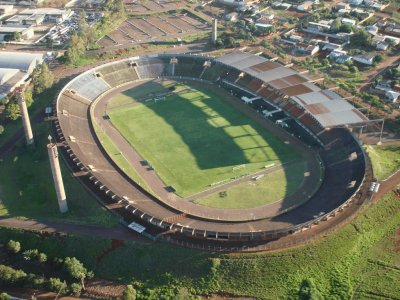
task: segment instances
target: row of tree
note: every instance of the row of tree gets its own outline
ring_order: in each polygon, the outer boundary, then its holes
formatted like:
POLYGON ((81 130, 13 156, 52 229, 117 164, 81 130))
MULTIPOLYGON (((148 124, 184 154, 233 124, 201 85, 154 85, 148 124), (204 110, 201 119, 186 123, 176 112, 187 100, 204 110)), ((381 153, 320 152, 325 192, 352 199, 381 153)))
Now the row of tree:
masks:
POLYGON ((107 31, 111 28, 113 28, 113 23, 126 18, 123 0, 107 0, 105 3, 104 8, 109 11, 95 26, 89 26, 87 22, 87 17, 84 11, 81 12, 78 19, 78 30, 72 34, 65 55, 66 63, 72 65, 76 65, 81 57, 85 54, 85 51, 94 47, 98 39, 107 31))
POLYGON ((47 255, 38 251, 37 249, 28 249, 22 251, 20 242, 11 240, 6 244, 6 248, 10 255, 14 256, 14 261, 20 259, 30 264, 34 264, 40 270, 39 266, 45 264, 52 267, 56 270, 58 268, 66 275, 64 280, 56 277, 52 277, 48 279, 40 275, 30 273, 28 274, 20 269, 15 269, 9 266, 4 265, 0 265, 0 286, 7 287, 28 287, 41 289, 46 288, 52 291, 64 294, 70 293, 76 296, 80 295, 81 291, 85 289, 85 280, 93 277, 93 272, 87 270, 81 262, 74 257, 66 257, 65 259, 55 258, 51 261, 48 261, 47 255), (66 278, 71 283, 67 284, 66 278))

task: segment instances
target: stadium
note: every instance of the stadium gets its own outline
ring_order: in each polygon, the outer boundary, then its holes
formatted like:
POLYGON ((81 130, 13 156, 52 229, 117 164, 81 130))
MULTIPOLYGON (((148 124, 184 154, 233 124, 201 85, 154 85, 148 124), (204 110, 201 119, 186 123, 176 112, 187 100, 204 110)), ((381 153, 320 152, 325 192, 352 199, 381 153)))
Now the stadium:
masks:
POLYGON ((352 127, 369 121, 355 108, 331 90, 322 90, 311 79, 289 67, 253 54, 236 51, 217 58, 198 55, 181 55, 163 54, 134 57, 101 65, 76 77, 63 88, 56 101, 54 127, 64 154, 73 165, 77 175, 111 207, 135 230, 173 241, 184 241, 191 245, 219 245, 225 249, 241 249, 251 244, 263 243, 305 231, 323 222, 330 222, 350 206, 362 203, 369 195, 373 178, 371 165, 360 143, 352 131, 352 127))

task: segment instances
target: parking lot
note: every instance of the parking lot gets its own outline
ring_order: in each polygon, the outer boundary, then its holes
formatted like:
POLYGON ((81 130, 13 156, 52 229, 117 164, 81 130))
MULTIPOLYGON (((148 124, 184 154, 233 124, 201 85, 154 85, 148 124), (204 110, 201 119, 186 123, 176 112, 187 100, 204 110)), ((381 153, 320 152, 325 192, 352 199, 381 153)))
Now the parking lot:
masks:
POLYGON ((106 48, 128 44, 143 43, 181 37, 187 35, 206 31, 212 29, 206 22, 188 14, 175 13, 173 14, 168 14, 138 18, 131 18, 122 23, 117 29, 104 37, 99 42, 100 46, 106 48))

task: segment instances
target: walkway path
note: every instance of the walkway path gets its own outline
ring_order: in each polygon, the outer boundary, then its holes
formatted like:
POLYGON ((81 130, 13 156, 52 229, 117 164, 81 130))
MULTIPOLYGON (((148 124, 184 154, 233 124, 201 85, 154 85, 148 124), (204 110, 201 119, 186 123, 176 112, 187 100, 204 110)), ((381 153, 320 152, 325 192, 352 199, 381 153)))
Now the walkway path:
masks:
POLYGON ((143 242, 151 242, 150 240, 135 233, 136 232, 131 231, 122 225, 118 225, 111 228, 107 228, 90 225, 79 224, 63 223, 48 221, 42 221, 30 219, 21 219, 10 217, 6 217, 4 218, 0 218, 0 227, 11 228, 15 228, 27 230, 31 230, 41 232, 54 233, 58 232, 70 234, 79 234, 108 239, 129 240, 137 240, 143 242))

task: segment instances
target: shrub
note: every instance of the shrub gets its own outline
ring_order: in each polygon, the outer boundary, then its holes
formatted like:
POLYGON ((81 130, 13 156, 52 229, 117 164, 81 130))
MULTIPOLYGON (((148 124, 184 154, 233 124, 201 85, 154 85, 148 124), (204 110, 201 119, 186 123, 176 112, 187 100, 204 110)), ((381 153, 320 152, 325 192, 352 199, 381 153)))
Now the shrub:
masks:
POLYGON ((38 261, 41 263, 43 263, 47 261, 47 255, 44 253, 39 253, 38 257, 38 261))
POLYGON ((45 283, 46 283, 46 279, 42 276, 30 273, 30 274, 27 275, 26 280, 27 283, 29 287, 36 288, 40 288, 44 287, 45 283))
POLYGON ((59 278, 50 278, 48 282, 48 287, 51 291, 59 293, 64 294, 68 292, 68 287, 66 283, 61 281, 59 278))
POLYGON ((0 265, 0 285, 8 286, 19 285, 23 282, 27 275, 24 271, 20 270, 16 270, 10 267, 4 265, 0 265))
POLYGON ((6 246, 7 250, 15 254, 17 253, 21 250, 21 246, 19 242, 18 241, 10 240, 7 244, 6 246))
POLYGON ((25 260, 30 261, 36 259, 39 255, 39 251, 36 249, 31 249, 27 250, 23 252, 23 256, 25 260))
POLYGON ((5 129, 4 126, 0 125, 0 135, 4 133, 5 129))
POLYGON ((78 297, 80 296, 82 290, 82 286, 80 284, 76 283, 72 283, 70 287, 71 293, 73 296, 78 297))
POLYGON ((85 278, 89 278, 93 277, 93 273, 88 271, 80 261, 74 257, 66 257, 64 261, 64 268, 65 270, 69 275, 71 278, 80 280, 82 285, 83 289, 85 289, 84 282, 85 278))
POLYGON ((124 291, 123 290, 122 300, 135 300, 136 298, 136 291, 133 287, 132 285, 127 285, 124 291))
POLYGON ((0 300, 7 300, 11 299, 11 296, 6 293, 1 293, 0 296, 0 300))

